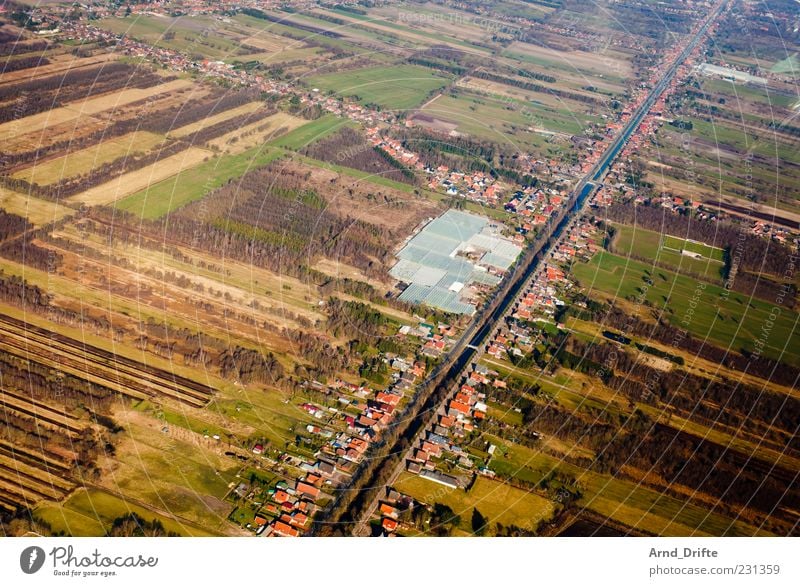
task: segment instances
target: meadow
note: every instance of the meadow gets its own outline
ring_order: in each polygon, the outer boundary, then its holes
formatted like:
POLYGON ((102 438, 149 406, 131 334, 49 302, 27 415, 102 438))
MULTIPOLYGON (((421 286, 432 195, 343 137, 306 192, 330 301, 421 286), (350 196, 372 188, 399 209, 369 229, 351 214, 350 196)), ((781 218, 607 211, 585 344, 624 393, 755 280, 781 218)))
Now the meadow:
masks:
POLYGON ((317 119, 307 123, 271 141, 270 146, 285 148, 293 150, 299 150, 315 142, 352 123, 346 119, 337 117, 331 114, 327 114, 317 119))
POLYGON ((522 149, 528 148, 537 151, 545 151, 553 139, 551 134, 578 135, 583 134, 588 122, 595 121, 595 117, 578 110, 549 106, 542 102, 525 102, 506 97, 479 94, 459 88, 458 90, 441 96, 424 107, 424 111, 438 118, 456 123, 458 131, 479 138, 522 149))
POLYGON ((308 86, 331 92, 338 96, 356 97, 362 104, 373 104, 384 109, 405 110, 418 106, 432 93, 443 88, 451 81, 449 77, 439 74, 428 68, 412 65, 399 65, 358 69, 309 77, 305 80, 308 86))
POLYGON ((717 513, 709 512, 706 508, 691 504, 637 483, 583 469, 538 450, 505 441, 498 437, 486 434, 485 439, 497 445, 498 451, 489 466, 499 474, 508 475, 530 482, 537 483, 551 473, 562 472, 576 479, 583 496, 576 502, 577 510, 586 509, 635 529, 660 536, 681 535, 758 535, 760 530, 741 521, 734 520, 717 513))
POLYGON ((195 122, 190 123, 180 127, 172 129, 167 133, 169 137, 181 138, 241 115, 254 113, 264 105, 260 102, 250 102, 241 106, 225 110, 205 117, 195 122))
POLYGON ((713 283, 722 285, 722 250, 704 245, 697 252, 704 255, 704 259, 698 259, 683 254, 679 251, 684 247, 692 251, 699 244, 686 243, 681 239, 638 227, 632 227, 614 223, 615 234, 610 247, 612 252, 623 257, 633 256, 639 258, 644 258, 665 265, 679 274, 701 275, 713 283))
POLYGON ((209 141, 206 145, 215 150, 230 154, 238 154, 252 148, 268 143, 271 139, 281 136, 308 123, 307 121, 284 112, 278 112, 272 115, 243 126, 209 141))
POLYGON ((228 155, 212 158, 198 165, 180 170, 166 179, 148 184, 137 192, 115 203, 115 208, 133 213, 144 219, 153 219, 161 217, 191 202, 201 198, 211 191, 225 184, 230 180, 240 177, 249 170, 266 165, 281 156, 283 151, 257 146, 238 154, 228 155))
POLYGON ((169 178, 174 177, 212 157, 212 153, 207 150, 195 147, 190 147, 173 155, 159 160, 151 165, 126 173, 99 185, 86 190, 68 198, 70 202, 89 205, 108 205, 123 199, 141 190, 147 191, 151 186, 169 178))
POLYGON ((72 209, 56 202, 40 199, 26 194, 15 192, 0 186, 0 207, 10 213, 16 214, 26 219, 36 226, 56 221, 72 213, 72 209))
POLYGON ((104 535, 110 530, 114 520, 130 513, 135 513, 147 521, 156 520, 162 523, 166 531, 185 536, 203 537, 217 535, 147 507, 141 506, 102 490, 91 488, 78 490, 62 504, 47 503, 34 509, 34 516, 48 523, 54 532, 62 532, 66 535, 75 537, 104 535))
POLYGON ((478 509, 491 525, 499 523, 505 526, 514 525, 521 527, 535 528, 539 521, 550 518, 555 510, 555 504, 545 497, 484 477, 479 476, 469 490, 453 489, 409 473, 403 473, 394 486, 398 490, 430 505, 440 503, 450 507, 461 518, 460 529, 468 534, 472 533, 470 522, 473 508, 478 509))
POLYGON ((96 25, 117 34, 122 34, 153 45, 153 46, 196 54, 200 54, 209 59, 222 59, 242 52, 239 39, 224 34, 215 20, 206 16, 177 17, 135 15, 123 18, 108 18, 100 20, 96 25))
POLYGON ((785 308, 776 308, 772 304, 734 292, 730 292, 716 285, 701 283, 692 278, 603 251, 598 253, 587 263, 580 262, 573 265, 571 272, 592 297, 633 300, 641 297, 675 327, 684 327, 693 335, 737 352, 755 350, 757 340, 764 345, 762 352, 766 356, 795 365, 800 364, 800 334, 796 328, 797 314, 785 308), (763 333, 763 327, 768 328, 768 336, 763 333), (694 313, 688 314, 690 303, 694 313))
POLYGON ((663 235, 662 248, 674 251, 686 251, 693 254, 698 254, 704 258, 720 263, 724 262, 724 250, 704 243, 677 237, 670 235, 663 235))

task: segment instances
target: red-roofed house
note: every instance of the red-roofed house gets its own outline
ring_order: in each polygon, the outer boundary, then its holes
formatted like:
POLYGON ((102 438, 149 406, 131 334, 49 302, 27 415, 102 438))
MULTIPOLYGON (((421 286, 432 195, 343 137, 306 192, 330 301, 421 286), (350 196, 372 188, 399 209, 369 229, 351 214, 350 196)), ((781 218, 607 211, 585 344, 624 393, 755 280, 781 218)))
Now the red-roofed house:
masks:
POLYGON ((305 482, 298 482, 297 487, 297 491, 300 493, 305 494, 315 499, 319 496, 320 490, 316 487, 312 485, 305 482))
POLYGON ((299 534, 298 530, 286 523, 282 521, 275 521, 273 528, 275 534, 282 536, 289 537, 297 537, 299 534))

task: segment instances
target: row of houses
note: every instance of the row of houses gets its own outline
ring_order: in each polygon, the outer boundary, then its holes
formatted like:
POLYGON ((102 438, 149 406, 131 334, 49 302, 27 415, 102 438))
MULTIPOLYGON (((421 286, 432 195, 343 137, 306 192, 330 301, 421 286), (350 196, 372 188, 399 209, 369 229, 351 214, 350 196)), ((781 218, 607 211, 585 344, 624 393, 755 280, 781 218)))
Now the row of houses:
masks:
MULTIPOLYGON (((507 384, 497 377, 496 373, 479 364, 463 379, 461 384, 439 410, 434 420, 418 437, 406 456, 405 467, 408 472, 446 489, 463 490, 470 486, 477 474, 493 475, 484 465, 476 464, 475 457, 465 448, 488 414, 487 395, 494 388, 504 388, 507 384)), ((393 535, 403 524, 398 518, 401 512, 417 506, 424 506, 393 488, 388 488, 386 496, 380 503, 377 513, 384 535, 393 535)))
MULTIPOLYGON (((276 485, 272 505, 265 506, 265 536, 300 536, 310 527, 310 515, 300 507, 319 507, 319 497, 326 498, 324 488, 329 485, 337 486, 347 483, 374 443, 400 412, 406 399, 426 373, 426 363, 416 357, 385 353, 382 358, 391 372, 389 384, 383 390, 338 379, 329 384, 311 383, 316 392, 329 398, 328 405, 308 400, 299 407, 315 420, 305 427, 307 435, 324 440, 316 452, 314 462, 293 455, 291 465, 300 474, 294 479, 296 495, 284 487, 285 481, 276 485), (309 516, 296 518, 298 511, 309 516)), ((419 338, 419 355, 424 355, 425 346, 434 342, 443 352, 452 344, 455 331, 449 324, 432 325, 421 321, 415 326, 403 326, 399 335, 419 338)))

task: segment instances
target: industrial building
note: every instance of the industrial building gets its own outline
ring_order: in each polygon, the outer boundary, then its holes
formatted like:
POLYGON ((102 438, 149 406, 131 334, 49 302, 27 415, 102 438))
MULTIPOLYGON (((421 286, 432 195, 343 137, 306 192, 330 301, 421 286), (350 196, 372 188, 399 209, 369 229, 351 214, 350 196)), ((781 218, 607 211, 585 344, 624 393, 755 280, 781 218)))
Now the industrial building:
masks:
POLYGON ((502 226, 483 217, 462 211, 450 210, 430 222, 407 242, 397 255, 398 261, 390 271, 391 276, 409 285, 398 298, 404 301, 415 304, 423 303, 451 313, 472 315, 475 311, 474 295, 478 286, 497 286, 505 272, 513 263, 523 249, 501 234, 502 226))

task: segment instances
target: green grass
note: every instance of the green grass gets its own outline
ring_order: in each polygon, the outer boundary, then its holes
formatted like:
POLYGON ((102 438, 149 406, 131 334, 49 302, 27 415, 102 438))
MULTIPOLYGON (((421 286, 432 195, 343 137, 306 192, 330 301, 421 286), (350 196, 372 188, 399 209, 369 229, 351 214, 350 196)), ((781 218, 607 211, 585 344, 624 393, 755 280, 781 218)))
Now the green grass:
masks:
POLYGON ((104 536, 111 527, 114 520, 129 513, 136 513, 146 520, 158 519, 167 531, 184 536, 212 536, 214 533, 193 527, 152 511, 148 508, 136 505, 101 490, 93 489, 80 489, 66 500, 63 504, 46 504, 39 507, 34 511, 34 515, 49 523, 53 532, 62 532, 71 536, 104 536))
POLYGON ((499 474, 509 475, 532 482, 537 482, 553 471, 560 471, 576 479, 583 495, 578 505, 637 529, 658 535, 673 536, 694 534, 703 535, 754 535, 758 532, 756 528, 716 513, 710 513, 706 509, 666 495, 660 491, 647 488, 637 483, 585 470, 537 450, 516 444, 510 444, 499 438, 485 433, 485 439, 500 447, 489 466, 499 474))
MULTIPOLYGON (((759 130, 752 128, 743 128, 734 122, 716 120, 709 122, 695 118, 691 118, 692 126, 691 134, 720 147, 728 146, 743 152, 749 152, 766 157, 778 157, 794 162, 797 158, 797 150, 788 145, 771 131, 759 130)), ((713 163, 719 173, 719 162, 715 159, 713 163)), ((773 183, 775 172, 773 168, 773 183)))
POLYGON ((455 514, 461 517, 460 529, 471 533, 470 522, 473 508, 477 508, 488 521, 491 527, 498 522, 506 526, 511 525, 534 528, 540 520, 550 518, 555 510, 555 504, 545 497, 484 477, 478 477, 471 489, 467 492, 462 489, 451 489, 410 473, 404 473, 394 486, 398 490, 428 504, 440 503, 449 506, 455 514))
POLYGON ((682 239, 660 234, 657 232, 637 227, 614 224, 615 234, 610 251, 626 258, 632 255, 654 261, 665 265, 680 274, 700 275, 711 282, 722 285, 722 249, 708 247, 695 251, 703 255, 704 259, 698 259, 683 255, 679 251, 684 246, 693 251, 693 243, 683 244, 682 239))
POLYGON ((800 333, 795 327, 798 315, 783 307, 776 319, 769 319, 774 308, 772 304, 734 292, 728 292, 716 285, 701 283, 694 279, 606 252, 599 252, 587 263, 576 263, 572 269, 574 276, 594 296, 637 300, 644 291, 644 300, 658 311, 663 311, 663 317, 676 327, 684 328, 695 337, 708 340, 716 345, 736 351, 754 351, 757 341, 763 342, 763 355, 795 365, 800 364, 800 333), (768 334, 764 336, 761 328, 768 328, 768 334), (687 313, 691 305, 694 313, 687 313), (653 285, 647 285, 648 279, 653 285))
POLYGON ((252 428, 255 435, 265 438, 276 446, 283 447, 286 442, 293 441, 295 437, 295 432, 300 430, 313 419, 298 406, 304 401, 298 398, 297 402, 285 402, 287 398, 282 391, 270 389, 262 391, 250 393, 245 396, 222 393, 208 409, 214 413, 231 420, 241 425, 246 425, 252 428))
POLYGON ((201 524, 210 531, 227 532, 230 528, 227 519, 232 507, 222 500, 228 491, 228 484, 234 480, 239 467, 234 461, 203 447, 204 442, 213 447, 215 443, 213 439, 206 440, 200 439, 198 444, 182 439, 182 434, 164 434, 160 430, 126 421, 125 437, 117 447, 116 460, 118 464, 113 477, 115 490, 159 510, 168 512, 188 521, 201 524))
POLYGON ((340 96, 356 97, 363 104, 372 104, 389 109, 408 109, 419 105, 432 93, 446 86, 450 79, 427 68, 413 65, 400 65, 365 68, 310 77, 306 81, 307 85, 326 91, 331 91, 340 96))
POLYGON ((721 263, 724 262, 723 249, 711 246, 704 243, 677 237, 670 235, 663 235, 662 248, 681 251, 685 250, 694 254, 699 254, 705 258, 717 261, 721 263))
POLYGON ((582 134, 588 121, 597 121, 597 117, 565 108, 555 108, 539 102, 524 102, 508 98, 500 98, 478 94, 461 88, 440 97, 428 107, 425 108, 425 112, 438 118, 458 124, 458 131, 479 138, 519 148, 528 147, 541 151, 547 148, 550 137, 532 130, 537 129, 571 135, 582 134))
MULTIPOLYGON (((364 49, 357 45, 341 39, 330 38, 292 26, 291 23, 283 24, 242 14, 238 14, 231 19, 235 22, 247 28, 253 34, 258 34, 265 31, 271 34, 284 37, 287 45, 294 46, 299 43, 303 44, 307 41, 329 48, 339 49, 352 54, 362 54, 364 49)), ((273 13, 274 16, 282 16, 277 13, 273 13)))
POLYGON ((406 35, 405 39, 409 39, 408 35, 426 38, 437 44, 445 43, 459 46, 483 53, 488 53, 490 49, 459 39, 457 35, 451 36, 447 36, 434 32, 426 31, 424 27, 408 27, 392 21, 378 18, 373 14, 365 15, 361 15, 347 11, 343 11, 335 8, 328 12, 339 14, 337 15, 362 21, 365 26, 378 25, 392 29, 399 35, 406 35))
POLYGON ((226 59, 226 62, 237 64, 247 63, 252 61, 256 61, 262 64, 273 65, 298 60, 311 60, 325 51, 320 47, 300 47, 287 49, 275 52, 265 51, 226 59))
POLYGON ((180 413, 165 409, 161 409, 164 422, 170 425, 175 425, 187 429, 196 433, 212 436, 217 435, 224 438, 227 430, 191 415, 189 415, 190 409, 180 413))
POLYGON ((254 518, 257 512, 257 510, 245 504, 243 504, 236 507, 232 512, 230 516, 231 521, 232 521, 238 525, 243 526, 249 524, 254 525, 254 518))
POLYGON ((786 73, 792 73, 796 76, 800 75, 800 59, 798 59, 798 53, 794 53, 786 58, 774 64, 770 71, 773 73, 781 74, 786 73))
POLYGON ((270 146, 280 147, 294 150, 298 150, 307 146, 317 141, 342 128, 351 124, 349 120, 337 117, 332 114, 327 114, 313 121, 312 121, 289 132, 270 142, 270 146))
POLYGON ((33 516, 49 525, 51 530, 55 534, 62 533, 69 536, 82 537, 105 536, 107 533, 106 524, 91 513, 85 513, 76 511, 56 503, 48 503, 38 506, 33 512, 33 516))
POLYGON ((216 157, 195 167, 184 170, 174 176, 149 186, 144 189, 115 203, 115 208, 133 213, 144 219, 154 219, 165 215, 191 202, 202 198, 210 192, 243 175, 250 170, 265 166, 284 154, 281 150, 257 146, 239 154, 216 157))
POLYGON ((739 100, 747 102, 755 102, 781 108, 791 108, 793 104, 797 102, 797 96, 792 96, 778 93, 773 90, 769 92, 765 89, 748 85, 738 84, 724 80, 709 78, 704 78, 701 83, 701 87, 704 91, 722 94, 726 97, 729 107, 737 108, 735 101, 739 100))

